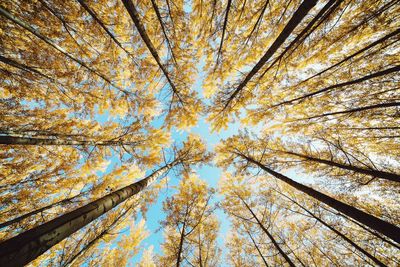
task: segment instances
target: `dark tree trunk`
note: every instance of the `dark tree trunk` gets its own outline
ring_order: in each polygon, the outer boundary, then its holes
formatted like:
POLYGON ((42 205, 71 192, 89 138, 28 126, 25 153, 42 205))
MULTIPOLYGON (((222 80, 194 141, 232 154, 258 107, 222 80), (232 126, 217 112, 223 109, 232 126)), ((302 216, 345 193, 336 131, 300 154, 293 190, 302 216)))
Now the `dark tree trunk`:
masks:
POLYGON ((366 169, 355 166, 350 165, 336 162, 334 161, 317 158, 298 153, 287 151, 278 151, 283 153, 292 155, 305 159, 316 162, 335 167, 367 175, 384 179, 391 181, 398 182, 400 182, 400 175, 398 174, 392 173, 376 170, 366 169))
POLYGON ((400 102, 387 102, 389 103, 384 103, 373 105, 356 108, 352 109, 334 112, 326 113, 319 115, 313 116, 306 118, 298 119, 301 120, 306 120, 324 117, 334 115, 346 114, 358 112, 368 110, 385 108, 389 107, 393 107, 400 106, 400 102))
POLYGON ((178 249, 177 258, 176 266, 179 267, 181 263, 181 258, 183 247, 184 240, 185 236, 185 230, 186 222, 183 222, 181 235, 180 236, 180 240, 178 249))
POLYGON ((145 178, 132 184, 107 195, 82 207, 61 216, 12 238, 0 243, 0 266, 22 266, 35 259, 53 246, 107 212, 134 195, 140 192, 167 170, 178 164, 178 160, 165 165, 145 178))
POLYGON ((216 67, 219 63, 219 58, 222 52, 223 43, 226 30, 228 19, 229 13, 231 6, 232 0, 228 0, 227 5, 227 9, 226 7, 224 22, 222 31, 222 35, 221 37, 219 49, 217 54, 216 67))
POLYGON ((253 68, 241 82, 231 95, 225 105, 224 109, 226 109, 230 103, 236 96, 247 84, 252 78, 265 64, 272 56, 290 35, 293 31, 301 22, 308 13, 316 4, 318 0, 304 0, 302 4, 298 8, 282 31, 274 42, 263 56, 253 68))
POLYGON ((131 0, 122 0, 123 3, 135 25, 142 39, 153 57, 162 71, 172 89, 174 93, 183 104, 183 100, 180 95, 180 94, 175 85, 171 79, 169 73, 165 67, 161 62, 160 58, 157 52, 146 31, 142 23, 141 22, 139 15, 134 5, 131 0))
POLYGON ((297 101, 312 97, 313 96, 320 94, 324 92, 330 91, 334 89, 340 88, 351 85, 364 82, 365 81, 375 78, 383 76, 396 72, 400 71, 400 65, 398 65, 388 69, 376 72, 371 74, 354 80, 336 84, 305 95, 290 100, 284 101, 278 104, 272 106, 270 107, 275 107, 287 104, 290 104, 297 101))
POLYGON ((302 192, 320 201, 334 209, 342 213, 367 226, 374 230, 399 243, 400 243, 400 228, 394 225, 374 216, 347 204, 337 200, 327 195, 295 181, 286 176, 274 171, 266 166, 250 157, 240 153, 234 152, 237 155, 241 157, 249 162, 254 164, 263 170, 280 180, 288 184, 302 192))
POLYGON ((80 146, 109 146, 132 145, 138 144, 134 142, 112 141, 92 141, 82 140, 84 141, 76 140, 66 140, 62 139, 42 138, 22 137, 10 136, 0 135, 0 144, 17 145, 60 145, 75 146, 73 145, 80 146))

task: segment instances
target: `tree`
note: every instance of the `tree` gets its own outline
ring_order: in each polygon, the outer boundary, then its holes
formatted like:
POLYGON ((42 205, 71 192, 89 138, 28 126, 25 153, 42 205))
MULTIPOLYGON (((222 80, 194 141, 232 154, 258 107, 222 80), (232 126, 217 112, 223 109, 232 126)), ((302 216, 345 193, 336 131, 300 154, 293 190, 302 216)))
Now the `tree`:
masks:
POLYGON ((217 218, 213 214, 214 208, 212 202, 213 190, 207 187, 206 183, 198 178, 195 174, 188 174, 180 183, 175 194, 163 203, 163 209, 166 213, 166 218, 161 223, 164 229, 165 241, 162 245, 163 253, 159 258, 160 262, 164 265, 173 265, 180 266, 185 262, 191 265, 198 266, 218 266, 220 250, 217 246, 216 241, 219 224, 217 218))
POLYGON ((80 208, 70 212, 42 225, 1 243, 2 248, 1 260, 12 265, 17 265, 23 263, 27 263, 37 257, 48 249, 95 219, 144 189, 171 168, 177 165, 184 167, 189 164, 194 164, 200 162, 204 162, 208 156, 204 154, 205 152, 204 148, 201 144, 200 140, 190 137, 181 150, 177 150, 175 158, 165 164, 145 178, 139 181, 109 194, 99 199, 80 208), (36 241, 46 239, 45 243, 36 241), (25 249, 20 247, 24 243, 25 249))
POLYGON ((261 150, 258 151, 247 144, 246 143, 246 137, 238 137, 229 139, 219 150, 222 155, 220 166, 225 166, 229 162, 239 159, 239 164, 242 160, 241 168, 246 169, 251 164, 263 170, 267 173, 306 194, 320 201, 338 211, 380 233, 397 242, 400 241, 399 230, 397 226, 365 212, 353 206, 340 201, 310 187, 297 182, 282 174, 275 171, 258 159, 256 157, 263 159, 265 151, 261 150), (250 154, 250 153, 254 154, 258 152, 255 156, 250 154))

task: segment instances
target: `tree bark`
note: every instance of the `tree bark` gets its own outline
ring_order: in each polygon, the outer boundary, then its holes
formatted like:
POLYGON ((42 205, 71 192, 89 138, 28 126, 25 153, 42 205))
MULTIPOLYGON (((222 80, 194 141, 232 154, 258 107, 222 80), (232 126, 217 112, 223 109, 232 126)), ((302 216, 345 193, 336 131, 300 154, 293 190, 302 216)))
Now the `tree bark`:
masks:
POLYGON ((249 162, 254 164, 263 170, 280 180, 288 184, 302 192, 320 201, 334 209, 342 213, 367 226, 376 231, 397 242, 400 243, 400 228, 394 225, 374 216, 347 204, 337 200, 327 195, 295 181, 286 176, 274 171, 261 163, 252 158, 241 153, 232 152, 241 157, 249 162))
POLYGON ((305 159, 312 161, 339 168, 367 175, 374 177, 382 178, 383 179, 396 182, 400 182, 400 176, 399 174, 391 173, 383 171, 366 169, 359 167, 346 164, 340 163, 334 161, 317 158, 298 153, 287 151, 278 151, 287 154, 296 156, 305 159))
POLYGON ((325 4, 325 5, 319 12, 307 25, 285 49, 265 70, 261 76, 262 77, 279 61, 284 57, 286 53, 290 51, 291 49, 294 51, 314 30, 318 28, 318 27, 332 12, 336 10, 336 9, 340 4, 343 0, 330 0, 330 1, 325 4), (315 23, 317 23, 318 22, 318 24, 314 27, 313 27, 315 23), (292 49, 295 45, 296 45, 296 47, 292 49))
POLYGON ((73 211, 58 217, 50 221, 5 241, 0 244, 0 266, 22 266, 35 259, 53 246, 107 212, 134 195, 140 192, 154 181, 167 170, 178 164, 178 160, 165 165, 145 178, 141 180, 116 191, 73 211))
POLYGON ((304 0, 292 16, 287 24, 274 42, 263 56, 252 69, 234 91, 230 96, 225 105, 223 109, 226 109, 230 103, 236 96, 247 84, 252 78, 265 64, 290 35, 293 31, 301 22, 308 13, 316 4, 318 0, 304 0))

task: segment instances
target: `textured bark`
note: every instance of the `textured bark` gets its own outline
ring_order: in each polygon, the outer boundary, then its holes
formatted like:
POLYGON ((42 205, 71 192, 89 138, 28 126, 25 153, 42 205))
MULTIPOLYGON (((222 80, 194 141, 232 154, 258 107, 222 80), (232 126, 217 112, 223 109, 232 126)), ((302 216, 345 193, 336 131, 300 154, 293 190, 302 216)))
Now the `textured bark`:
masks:
POLYGON ((275 239, 272 235, 264 226, 252 210, 245 201, 241 198, 240 198, 243 203, 252 215, 253 217, 257 222, 257 223, 259 226, 268 237, 271 241, 276 249, 278 250, 281 255, 291 267, 295 267, 295 265, 288 256, 280 247, 276 240, 275 239))
POLYGON ((279 193, 291 201, 299 207, 306 212, 312 217, 326 227, 342 238, 344 240, 356 249, 362 253, 378 265, 378 266, 385 267, 386 265, 379 260, 361 247, 359 246, 345 235, 330 225, 320 218, 303 206, 293 199, 280 192, 279 193))
POLYGON ((35 259, 53 246, 88 224, 108 211, 112 209, 132 196, 140 192, 154 181, 167 170, 178 164, 178 160, 165 165, 145 178, 132 184, 107 195, 84 206, 73 211, 60 216, 50 221, 25 232, 19 235, 0 243, 0 266, 22 266, 35 259))
POLYGON ((363 174, 388 180, 396 182, 400 182, 400 175, 398 174, 392 173, 376 170, 367 169, 351 165, 340 163, 334 161, 317 158, 310 156, 298 153, 287 151, 278 151, 287 154, 293 155, 301 158, 320 163, 331 166, 363 174))
POLYGON ((252 78, 265 64, 272 56, 290 35, 293 31, 301 22, 308 13, 316 4, 318 0, 305 0, 298 8, 282 31, 274 42, 263 56, 257 63, 253 68, 242 81, 230 96, 225 105, 223 109, 226 109, 230 103, 236 96, 247 84, 252 78))
POLYGON ((0 7, 0 15, 1 15, 12 21, 21 27, 33 34, 40 39, 46 43, 54 48, 65 56, 83 67, 92 73, 93 73, 101 78, 106 82, 121 91, 127 94, 129 94, 130 93, 126 91, 117 86, 103 74, 96 70, 90 67, 84 62, 78 59, 70 54, 63 48, 58 45, 49 38, 43 35, 37 30, 35 29, 27 23, 17 18, 10 13, 6 10, 4 8, 0 7))
POLYGON ((274 171, 261 163, 250 157, 240 153, 234 152, 237 155, 241 157, 249 162, 254 164, 263 170, 280 180, 288 184, 302 192, 320 201, 334 209, 367 226, 374 230, 399 243, 400 243, 400 228, 379 218, 376 217, 356 208, 331 197, 310 187, 304 185, 293 180, 286 176, 274 171))

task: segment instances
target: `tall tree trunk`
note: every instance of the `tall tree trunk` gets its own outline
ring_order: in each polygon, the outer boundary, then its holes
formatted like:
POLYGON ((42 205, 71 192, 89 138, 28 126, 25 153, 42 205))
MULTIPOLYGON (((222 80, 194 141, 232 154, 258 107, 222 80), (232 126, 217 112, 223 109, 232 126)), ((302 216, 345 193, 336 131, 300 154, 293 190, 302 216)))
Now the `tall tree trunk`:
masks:
MULTIPOLYGON (((172 46, 168 36, 166 32, 166 30, 163 22, 162 19, 158 6, 156 2, 156 0, 151 0, 153 8, 157 16, 157 18, 161 26, 164 36, 166 40, 167 45, 169 48, 171 52, 171 56, 176 66, 177 66, 177 62, 172 46)), ((83 0, 79 0, 81 1, 83 0)))
POLYGON ((347 204, 337 200, 327 195, 295 181, 286 176, 274 171, 261 163, 252 158, 241 153, 233 152, 235 154, 241 157, 249 162, 254 164, 263 170, 280 180, 288 184, 302 192, 320 201, 334 209, 344 214, 365 225, 378 232, 399 243, 400 243, 400 228, 394 225, 374 216, 347 204))
POLYGON ((387 103, 382 103, 368 106, 360 107, 352 109, 334 112, 326 113, 322 113, 324 114, 309 117, 305 118, 297 119, 300 120, 306 120, 318 118, 335 115, 346 114, 358 112, 366 110, 377 109, 383 108, 400 106, 400 102, 389 102, 387 103))
POLYGON ((177 258, 176 266, 179 267, 181 263, 181 256, 183 248, 183 246, 185 235, 185 231, 186 221, 184 221, 182 227, 182 231, 180 236, 180 240, 178 249, 177 258))
POLYGON ((223 109, 226 109, 230 103, 236 96, 247 84, 252 78, 265 64, 290 35, 293 31, 301 22, 308 13, 316 4, 318 0, 304 0, 292 16, 287 24, 274 42, 267 51, 253 68, 242 81, 230 96, 225 105, 223 109))
POLYGON ((282 195, 286 198, 288 199, 299 207, 307 213, 316 220, 329 229, 339 236, 348 243, 356 249, 362 253, 374 262, 379 266, 383 267, 387 266, 385 264, 358 245, 345 235, 326 222, 320 218, 303 206, 293 199, 287 196, 283 193, 281 192, 277 192, 282 195))
POLYGON ((139 33, 139 34, 153 57, 162 71, 172 89, 174 94, 178 97, 179 100, 182 104, 184 102, 180 94, 175 85, 171 79, 169 73, 165 67, 161 62, 161 60, 157 52, 146 31, 142 23, 141 22, 140 18, 135 6, 132 2, 132 0, 122 0, 123 3, 135 25, 139 33))
POLYGON ((35 259, 53 246, 88 224, 97 218, 134 195, 139 193, 164 173, 175 165, 179 164, 179 160, 174 161, 165 165, 143 179, 107 195, 84 206, 66 214, 60 216, 50 221, 5 241, 0 244, 0 266, 22 266, 35 259))
POLYGON ((64 55, 68 58, 80 65, 92 73, 93 73, 101 78, 106 82, 112 86, 125 93, 125 94, 129 94, 129 92, 117 86, 109 79, 103 74, 96 70, 90 67, 84 62, 79 59, 78 59, 69 53, 63 48, 61 47, 52 40, 42 34, 27 23, 17 18, 0 6, 0 15, 1 15, 12 21, 45 42, 46 43, 51 46, 64 55))
POLYGON ((259 226, 268 237, 271 241, 276 249, 278 250, 281 255, 291 267, 295 267, 295 265, 288 256, 280 247, 276 240, 275 239, 272 235, 264 226, 253 211, 243 199, 239 196, 240 199, 246 207, 256 221, 259 226))
POLYGON ((225 16, 222 31, 222 35, 221 37, 219 49, 217 54, 216 67, 219 63, 219 59, 222 52, 223 43, 225 35, 228 19, 229 13, 231 6, 232 0, 228 0, 226 9, 225 14, 225 16))
POLYGON ((285 56, 285 54, 291 50, 294 51, 311 33, 317 29, 320 24, 328 18, 330 14, 334 12, 343 0, 331 0, 325 4, 325 5, 319 12, 307 25, 296 37, 284 50, 278 57, 276 57, 274 61, 268 66, 260 77, 262 77, 279 61, 285 56), (318 23, 314 28, 314 24, 318 22, 318 23))
POLYGON ((373 73, 357 79, 329 86, 314 92, 306 94, 302 96, 291 99, 271 106, 272 107, 277 107, 283 105, 290 104, 294 102, 302 100, 320 94, 324 92, 330 91, 334 89, 340 88, 351 85, 359 83, 375 78, 380 77, 396 72, 400 71, 400 65, 398 65, 384 70, 373 73))
POLYGON ((310 156, 302 154, 289 151, 282 151, 278 151, 287 154, 292 155, 305 159, 312 161, 339 168, 367 175, 384 179, 391 181, 398 182, 400 182, 400 176, 399 174, 391 173, 383 171, 376 170, 366 169, 359 167, 342 163, 339 163, 334 161, 317 158, 310 156))
POLYGON ((131 145, 138 145, 134 142, 110 141, 90 141, 86 140, 82 141, 76 140, 68 140, 60 139, 42 138, 20 137, 12 136, 0 135, 0 144, 19 145, 67 145, 71 146, 75 145, 80 146, 108 146, 131 145))

